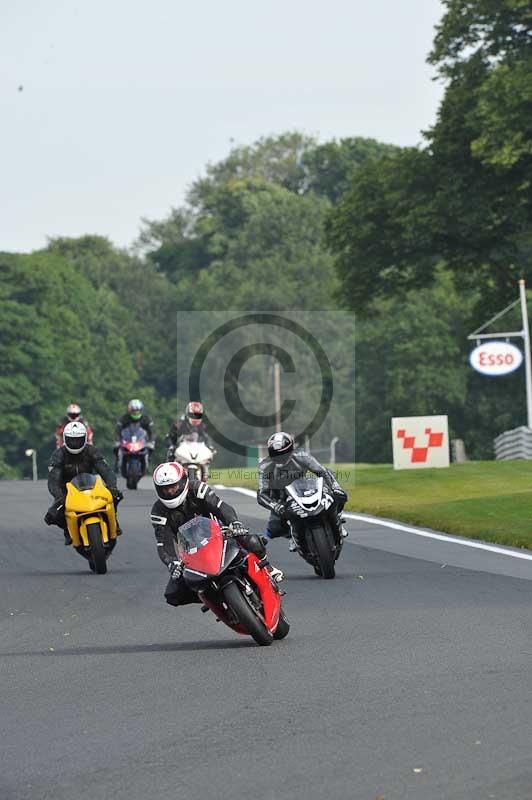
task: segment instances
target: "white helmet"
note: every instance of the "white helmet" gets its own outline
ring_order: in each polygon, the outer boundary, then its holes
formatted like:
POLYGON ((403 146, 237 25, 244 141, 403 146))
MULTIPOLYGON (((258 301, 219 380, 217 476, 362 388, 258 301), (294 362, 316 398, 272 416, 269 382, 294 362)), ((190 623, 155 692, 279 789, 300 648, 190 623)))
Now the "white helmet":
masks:
POLYGON ((187 495, 189 486, 188 476, 182 465, 176 462, 166 462, 156 467, 153 474, 153 480, 156 492, 159 498, 164 505, 169 508, 175 508, 182 505, 187 495))
POLYGON ((71 421, 75 421, 80 417, 81 413, 81 409, 79 405, 74 403, 68 405, 66 410, 66 414, 71 421))
POLYGON ((73 421, 66 425, 63 432, 63 440, 65 448, 72 454, 78 454, 83 450, 87 443, 87 429, 80 421, 73 421))

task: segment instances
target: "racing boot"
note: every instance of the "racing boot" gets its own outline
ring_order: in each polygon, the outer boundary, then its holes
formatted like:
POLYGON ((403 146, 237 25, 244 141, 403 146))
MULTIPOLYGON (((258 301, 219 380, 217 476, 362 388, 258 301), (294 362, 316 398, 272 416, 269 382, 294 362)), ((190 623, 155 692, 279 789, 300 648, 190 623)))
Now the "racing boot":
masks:
POLYGON ((348 537, 349 533, 345 526, 345 522, 346 522, 345 518, 339 516, 337 519, 338 528, 341 536, 344 539, 348 537))
POLYGON ((278 568, 277 568, 271 564, 269 568, 269 573, 270 577, 273 582, 278 584, 284 580, 284 573, 278 568))
POLYGON ((274 583, 279 583, 284 580, 284 573, 279 569, 273 566, 269 561, 267 556, 265 556, 259 561, 258 565, 260 569, 268 568, 268 572, 271 579, 274 583))

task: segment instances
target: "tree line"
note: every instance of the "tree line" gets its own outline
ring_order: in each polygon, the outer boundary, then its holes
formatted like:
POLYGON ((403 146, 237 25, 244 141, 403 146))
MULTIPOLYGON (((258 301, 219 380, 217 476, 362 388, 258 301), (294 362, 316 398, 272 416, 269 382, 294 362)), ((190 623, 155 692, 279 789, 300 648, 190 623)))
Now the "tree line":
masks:
MULTIPOLYGON (((207 166, 204 175, 191 185, 185 203, 160 220, 144 220, 137 243, 124 251, 99 235, 51 239, 45 249, 29 254, 0 254, 0 354, 1 358, 0 477, 30 474, 24 448, 37 447, 42 468, 53 444, 53 429, 68 402, 79 402, 95 428, 97 444, 111 446, 114 422, 132 396, 140 396, 155 418, 160 440, 176 412, 188 399, 187 377, 178 374, 176 359, 181 343, 176 339, 176 310, 350 310, 355 312, 356 459, 360 461, 390 461, 390 416, 448 412, 452 435, 463 438, 470 458, 491 457, 493 436, 525 421, 523 374, 492 380, 474 374, 468 364, 467 334, 516 297, 516 281, 521 275, 530 281, 532 248, 532 17, 528 0, 447 0, 429 59, 447 87, 435 122, 419 148, 404 148, 358 137, 323 143, 294 131, 233 149, 225 160, 207 166)), ((354 458, 351 432, 338 421, 339 457, 354 458)))

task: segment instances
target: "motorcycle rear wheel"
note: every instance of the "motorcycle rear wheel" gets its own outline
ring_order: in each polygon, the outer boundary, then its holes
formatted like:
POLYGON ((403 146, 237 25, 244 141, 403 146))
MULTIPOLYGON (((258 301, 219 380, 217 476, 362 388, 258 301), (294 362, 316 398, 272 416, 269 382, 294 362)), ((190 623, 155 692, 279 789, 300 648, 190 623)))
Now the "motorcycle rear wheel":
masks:
POLYGON ((335 576, 335 552, 331 546, 332 532, 328 524, 325 522, 322 527, 312 531, 313 548, 317 557, 319 567, 319 571, 324 579, 333 579, 335 576))
POLYGON ((225 601, 235 614, 242 625, 252 637, 256 643, 262 646, 267 646, 271 644, 274 637, 259 618, 247 599, 243 594, 240 587, 237 583, 231 583, 222 588, 223 596, 225 601))
POLYGON ((102 537, 101 527, 99 523, 90 523, 87 527, 87 531, 90 547, 90 561, 94 567, 94 571, 98 574, 105 574, 107 571, 105 546, 104 545, 102 537))

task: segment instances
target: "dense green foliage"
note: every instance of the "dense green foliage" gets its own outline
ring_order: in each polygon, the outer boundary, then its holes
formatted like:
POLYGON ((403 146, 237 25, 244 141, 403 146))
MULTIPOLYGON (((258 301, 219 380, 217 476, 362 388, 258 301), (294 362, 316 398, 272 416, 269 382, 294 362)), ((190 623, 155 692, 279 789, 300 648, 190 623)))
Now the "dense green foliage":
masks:
MULTIPOLYGON (((323 447, 333 435, 340 435, 339 454, 352 459, 350 407, 353 382, 357 391, 356 457, 361 461, 390 460, 389 416, 448 412, 453 435, 464 438, 471 457, 490 457, 493 436, 524 421, 523 376, 520 372, 494 382, 473 373, 467 363, 467 333, 515 297, 518 276, 532 277, 532 19, 529 0, 444 0, 445 11, 429 58, 447 87, 435 122, 422 148, 401 148, 358 137, 322 143, 294 131, 233 149, 225 160, 210 165, 190 189, 185 203, 162 220, 145 221, 133 250, 121 251, 99 236, 52 240, 44 251, 27 255, 0 255, 0 308, 3 416, 0 425, 0 477, 29 471, 24 448, 36 446, 42 463, 52 444, 52 429, 69 401, 79 402, 96 429, 96 443, 110 445, 114 420, 131 396, 140 395, 155 418, 160 440, 175 413, 189 398, 187 373, 176 368, 176 357, 193 348, 192 332, 185 327, 176 339, 176 311, 301 310, 312 314, 330 335, 331 325, 320 312, 344 308, 357 311, 355 378, 345 359, 353 345, 353 334, 337 334, 332 359, 344 382, 338 392, 339 407, 312 445, 323 447)), ((243 371, 249 398, 258 403, 271 374, 267 360, 243 371)))
POLYGON ((133 363, 139 385, 153 389, 146 403, 158 397, 171 396, 175 391, 175 362, 176 328, 173 322, 175 303, 170 283, 149 263, 113 247, 106 238, 95 236, 87 236, 76 239, 52 239, 47 250, 67 260, 81 280, 87 280, 96 290, 105 290, 115 298, 115 305, 113 321, 121 333, 133 363), (172 369, 167 369, 169 359, 172 369))
POLYGON ((37 447, 41 464, 53 446, 53 431, 67 404, 74 401, 82 403, 96 424, 100 440, 111 442, 113 422, 122 407, 124 393, 132 392, 137 385, 137 375, 129 349, 118 320, 120 308, 115 295, 104 285, 93 287, 66 259, 51 252, 28 255, 0 255, 0 286, 1 320, 0 355, 2 367, 0 382, 3 410, 0 425, 0 468, 5 475, 24 464, 24 448, 37 447))
POLYGON ((330 216, 327 238, 336 255, 343 288, 359 310, 378 296, 394 295, 398 290, 431 282, 437 264, 444 259, 460 287, 483 287, 477 311, 479 322, 489 310, 497 310, 515 295, 515 280, 522 275, 532 279, 532 17, 528 0, 446 0, 447 11, 439 27, 430 59, 448 85, 434 127, 426 133, 426 148, 406 150, 397 156, 368 165, 357 173, 353 185, 330 216))
POLYGON ((407 148, 361 166, 327 219, 327 241, 334 255, 340 284, 338 300, 366 318, 368 328, 379 342, 379 319, 388 324, 386 354, 389 368, 382 386, 386 415, 402 405, 401 397, 392 387, 408 366, 408 358, 397 343, 407 327, 410 344, 418 349, 420 372, 425 372, 424 362, 433 355, 441 370, 457 372, 447 391, 431 392, 414 402, 417 391, 414 384, 409 410, 430 408, 433 393, 450 414, 452 431, 465 439, 471 455, 490 457, 492 436, 524 422, 523 379, 521 372, 500 380, 487 380, 467 369, 465 335, 516 297, 518 277, 532 278, 532 17, 529 0, 444 0, 446 12, 438 28, 430 60, 447 86, 434 126, 425 134, 426 144, 424 148, 407 148), (439 310, 438 287, 444 274, 452 282, 454 322, 445 313, 430 320, 429 307, 439 310), (442 353, 455 351, 450 360, 438 358, 437 339, 442 353), (391 303, 392 316, 382 317, 387 303, 391 303), (420 299, 427 299, 425 314, 420 299))
MULTIPOLYGON (((205 176, 192 185, 185 207, 173 210, 166 220, 145 223, 135 253, 118 250, 100 236, 52 239, 46 251, 25 256, 4 256, 2 314, 9 336, 4 339, 6 371, 14 417, 6 415, 2 457, 3 468, 28 473, 30 464, 23 454, 28 445, 38 448, 41 469, 52 444, 52 430, 68 402, 78 401, 97 432, 95 442, 106 448, 111 444, 113 421, 132 395, 140 395, 155 418, 160 442, 176 410, 188 400, 187 375, 176 371, 176 311, 332 309, 337 282, 332 257, 323 245, 323 225, 334 195, 347 185, 361 165, 395 149, 363 138, 321 144, 294 132, 234 150, 225 161, 208 167, 205 176), (27 346, 19 342, 18 327, 9 325, 7 301, 18 292, 23 306, 12 311, 22 325, 27 313, 40 318, 39 325, 28 323, 28 347, 35 349, 44 341, 50 352, 45 366, 20 372, 27 346), (40 298, 49 305, 48 317, 33 303, 29 289, 42 266, 46 276, 46 291, 40 298), (103 383, 104 364, 110 377, 103 383), (25 400, 33 391, 34 402, 25 400)), ((352 456, 352 418, 337 412, 323 429, 324 441, 339 433, 352 456)), ((344 374, 347 398, 352 406, 353 378, 351 365, 344 374)), ((336 350, 352 348, 352 340, 335 342, 336 350)), ((186 330, 177 350, 177 354, 186 349, 186 330)), ((252 388, 259 396, 264 380, 252 388)))

